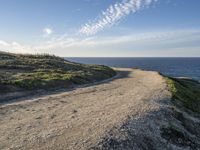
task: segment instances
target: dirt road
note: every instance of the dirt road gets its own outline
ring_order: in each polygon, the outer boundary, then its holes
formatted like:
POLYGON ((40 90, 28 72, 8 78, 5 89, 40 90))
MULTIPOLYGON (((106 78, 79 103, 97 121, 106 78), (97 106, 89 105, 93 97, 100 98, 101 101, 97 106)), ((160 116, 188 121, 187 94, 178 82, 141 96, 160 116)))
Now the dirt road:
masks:
POLYGON ((4 105, 0 105, 0 149, 25 149, 23 150, 32 149, 62 149, 66 150, 77 149, 87 149, 96 147, 101 140, 112 130, 121 127, 130 117, 137 119, 144 116, 150 112, 155 111, 160 109, 162 104, 157 102, 170 98, 170 93, 168 92, 166 83, 162 76, 155 72, 145 71, 134 69, 117 69, 119 76, 118 78, 96 85, 75 89, 75 90, 28 100, 4 105))

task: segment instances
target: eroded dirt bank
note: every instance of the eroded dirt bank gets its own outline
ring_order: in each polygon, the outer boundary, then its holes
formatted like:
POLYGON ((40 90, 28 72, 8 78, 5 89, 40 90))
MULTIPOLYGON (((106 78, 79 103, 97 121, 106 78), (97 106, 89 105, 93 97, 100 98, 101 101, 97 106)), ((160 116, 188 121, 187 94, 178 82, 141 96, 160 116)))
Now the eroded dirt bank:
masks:
POLYGON ((119 74, 119 78, 89 87, 79 88, 72 91, 42 97, 21 102, 17 102, 0 106, 0 149, 60 149, 68 150, 75 149, 180 149, 189 148, 177 145, 162 137, 161 128, 174 119, 170 100, 171 94, 168 90, 165 80, 162 76, 155 72, 138 70, 139 69, 117 69, 119 74))

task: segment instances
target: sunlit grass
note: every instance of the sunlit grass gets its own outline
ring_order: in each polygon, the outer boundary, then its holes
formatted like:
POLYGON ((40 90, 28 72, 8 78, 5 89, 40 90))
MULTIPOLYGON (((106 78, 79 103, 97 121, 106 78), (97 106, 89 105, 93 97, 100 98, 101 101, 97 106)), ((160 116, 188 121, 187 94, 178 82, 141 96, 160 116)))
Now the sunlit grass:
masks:
POLYGON ((115 75, 115 72, 110 68, 105 66, 97 65, 86 65, 67 61, 63 58, 52 55, 45 54, 43 55, 25 55, 5 53, 0 53, 0 85, 1 91, 9 92, 9 90, 14 88, 7 88, 11 86, 24 90, 43 89, 47 89, 61 87, 67 87, 73 84, 80 84, 89 83, 101 80, 106 79, 115 75))

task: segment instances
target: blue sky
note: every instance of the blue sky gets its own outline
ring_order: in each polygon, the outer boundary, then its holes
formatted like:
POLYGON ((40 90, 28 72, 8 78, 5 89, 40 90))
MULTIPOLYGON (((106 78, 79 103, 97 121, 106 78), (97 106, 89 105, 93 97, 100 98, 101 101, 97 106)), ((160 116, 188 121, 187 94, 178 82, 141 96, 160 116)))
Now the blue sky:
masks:
POLYGON ((192 56, 200 56, 200 0, 42 0, 38 1, 34 0, 0 0, 0 50, 19 53, 49 53, 61 56, 88 57, 86 56, 95 57, 140 57, 150 57, 159 56, 163 57, 192 56))

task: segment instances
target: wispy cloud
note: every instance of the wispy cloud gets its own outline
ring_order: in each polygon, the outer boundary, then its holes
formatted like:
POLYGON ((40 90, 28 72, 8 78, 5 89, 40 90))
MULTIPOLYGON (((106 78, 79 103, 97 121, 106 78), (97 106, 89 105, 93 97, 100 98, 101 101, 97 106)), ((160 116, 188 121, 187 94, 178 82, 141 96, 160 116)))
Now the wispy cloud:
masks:
POLYGON ((145 7, 147 7, 154 2, 159 1, 157 0, 124 0, 120 3, 118 2, 113 5, 109 6, 109 8, 105 11, 102 12, 99 18, 86 24, 82 26, 79 32, 83 34, 89 35, 93 35, 107 27, 111 26, 115 24, 121 20, 124 17, 130 14, 130 13, 134 13, 140 10, 145 7))
POLYGON ((7 42, 2 40, 0 40, 0 50, 9 52, 20 53, 34 53, 34 48, 30 46, 26 45, 23 45, 15 41, 11 42, 7 42))
POLYGON ((200 52, 199 50, 200 46, 199 42, 200 38, 200 29, 187 29, 189 30, 183 29, 185 30, 160 31, 149 32, 141 33, 137 33, 139 34, 133 33, 128 35, 122 36, 98 37, 90 37, 84 38, 63 36, 62 38, 50 41, 33 46, 25 45, 15 42, 9 42, 0 40, 0 50, 11 52, 22 53, 46 53, 55 54, 61 56, 74 56, 78 57, 85 56, 93 56, 97 57, 106 56, 125 56, 123 57, 130 56, 200 56, 200 52))
POLYGON ((9 46, 9 43, 5 42, 7 41, 0 40, 0 46, 9 46))
POLYGON ((48 36, 52 34, 53 32, 54 31, 50 28, 44 28, 43 31, 44 36, 48 36))

